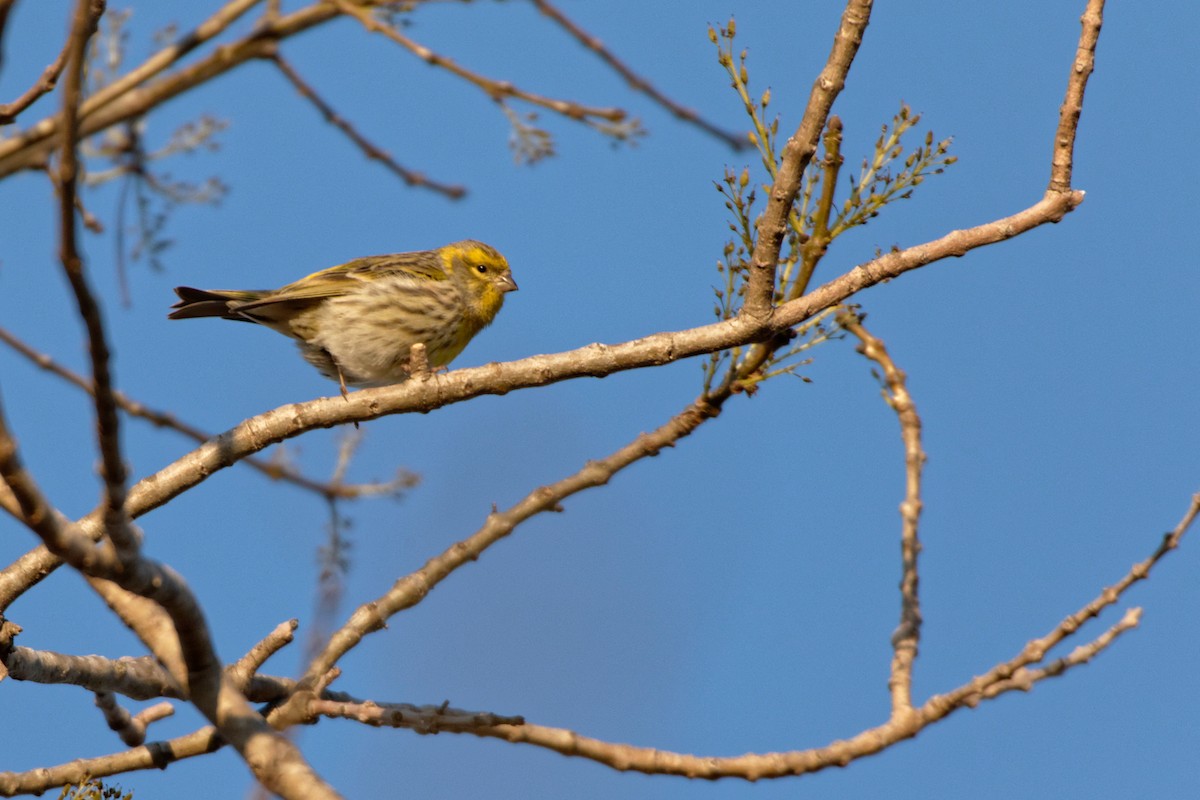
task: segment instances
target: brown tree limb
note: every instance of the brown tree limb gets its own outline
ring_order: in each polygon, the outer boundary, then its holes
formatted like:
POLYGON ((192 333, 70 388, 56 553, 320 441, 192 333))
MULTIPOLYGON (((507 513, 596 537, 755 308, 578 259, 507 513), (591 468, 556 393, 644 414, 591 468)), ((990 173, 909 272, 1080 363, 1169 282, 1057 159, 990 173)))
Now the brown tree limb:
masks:
POLYGON ((42 684, 74 685, 95 692, 115 693, 136 701, 158 698, 186 699, 186 695, 178 683, 153 656, 110 658, 97 655, 81 656, 15 646, 3 658, 4 665, 13 680, 42 684))
POLYGON ((10 11, 15 4, 16 0, 0 0, 0 69, 2 69, 4 60, 3 41, 3 37, 6 30, 7 22, 10 11))
POLYGON ((533 0, 535 7, 558 25, 585 47, 594 53, 620 75, 632 89, 645 94, 677 118, 702 130, 726 143, 735 150, 744 150, 750 145, 746 134, 727 131, 701 117, 697 112, 677 103, 654 87, 644 76, 640 75, 619 59, 600 41, 570 19, 558 8, 545 0, 533 0))
POLYGON ((905 497, 900 506, 902 521, 901 549, 902 563, 900 623, 892 638, 893 652, 889 681, 893 716, 908 713, 912 708, 912 681, 913 665, 918 653, 922 619, 919 598, 918 558, 921 548, 918 533, 919 519, 923 504, 921 498, 921 477, 926 458, 921 441, 921 421, 906 385, 906 377, 890 357, 883 342, 868 332, 857 315, 847 310, 838 316, 840 326, 860 340, 859 352, 880 366, 884 386, 883 397, 899 419, 904 446, 906 483, 905 497))
POLYGON ((422 173, 403 167, 388 153, 371 142, 350 123, 342 117, 304 80, 290 63, 276 50, 266 57, 275 65, 301 96, 310 102, 328 123, 337 128, 359 148, 367 158, 378 162, 410 186, 427 188, 455 200, 462 198, 466 193, 466 187, 442 183, 429 178, 422 173))
POLYGON ((784 147, 781 165, 768 197, 768 201, 758 225, 758 236, 750 262, 747 290, 742 312, 756 320, 768 320, 772 313, 776 281, 776 268, 784 234, 806 168, 814 155, 833 104, 842 89, 870 19, 873 0, 848 0, 827 62, 815 81, 804 113, 796 131, 784 147))

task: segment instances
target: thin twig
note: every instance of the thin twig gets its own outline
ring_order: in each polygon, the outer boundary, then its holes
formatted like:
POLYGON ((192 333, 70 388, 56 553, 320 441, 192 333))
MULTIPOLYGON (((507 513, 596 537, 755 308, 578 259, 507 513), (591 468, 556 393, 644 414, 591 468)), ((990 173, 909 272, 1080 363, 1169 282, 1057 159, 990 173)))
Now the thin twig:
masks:
POLYGON ((430 65, 444 69, 478 87, 492 99, 515 98, 555 112, 571 119, 584 122, 597 119, 615 123, 625 120, 626 113, 620 108, 603 108, 587 106, 571 101, 547 97, 523 90, 506 81, 497 81, 470 70, 403 35, 393 27, 379 20, 368 7, 354 5, 348 0, 326 0, 344 14, 355 18, 369 31, 382 34, 430 65))
POLYGON ((890 357, 883 342, 869 333, 862 324, 861 317, 850 311, 839 313, 838 323, 862 342, 858 350, 867 358, 878 363, 883 373, 884 397, 899 419, 905 452, 906 492, 900 507, 902 519, 901 553, 902 557, 901 602, 900 623, 892 638, 894 652, 889 679, 893 715, 908 713, 912 708, 912 675, 914 662, 917 657, 922 619, 919 600, 918 558, 921 548, 918 533, 919 519, 922 508, 921 491, 921 475, 926 458, 921 441, 921 421, 906 385, 906 377, 890 357))
POLYGON ((1148 578, 1151 569, 1170 552, 1176 549, 1200 512, 1200 492, 1191 497, 1191 502, 1182 519, 1172 531, 1164 535, 1157 549, 1145 560, 1136 564, 1116 583, 1102 590, 1096 598, 1074 613, 1066 617, 1046 635, 1028 642, 1019 654, 1009 661, 998 665, 969 683, 951 692, 931 698, 926 704, 926 708, 933 709, 944 706, 971 705, 997 685, 1009 680, 1021 669, 1040 662, 1050 650, 1077 631, 1085 623, 1116 603, 1133 584, 1148 578))
MULTIPOLYGON (((12 102, 0 105, 0 125, 10 124, 15 121, 18 115, 40 98, 54 89, 67 61, 68 51, 72 40, 69 36, 55 60, 47 66, 37 80, 21 95, 12 102)), ((0 2, 0 36, 3 32, 3 24, 12 2, 0 2)))
POLYGON ((703 130, 726 143, 735 150, 742 150, 750 147, 746 134, 727 131, 706 120, 695 111, 679 104, 659 91, 644 77, 636 73, 616 56, 598 39, 572 21, 558 8, 545 0, 532 0, 540 12, 556 23, 585 47, 593 52, 619 74, 631 88, 648 96, 676 117, 703 130))
POLYGON ((342 131, 369 159, 378 161, 408 185, 429 189, 453 199, 459 199, 467 193, 463 186, 441 183, 400 165, 390 154, 376 146, 355 129, 352 124, 339 115, 299 74, 290 63, 276 49, 267 56, 300 94, 314 106, 327 122, 342 131))

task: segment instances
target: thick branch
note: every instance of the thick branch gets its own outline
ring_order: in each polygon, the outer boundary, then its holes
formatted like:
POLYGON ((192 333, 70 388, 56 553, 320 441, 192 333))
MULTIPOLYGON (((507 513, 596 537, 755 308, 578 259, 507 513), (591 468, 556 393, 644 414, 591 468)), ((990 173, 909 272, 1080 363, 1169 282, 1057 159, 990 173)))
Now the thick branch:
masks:
POLYGON ((826 65, 814 83, 805 112, 797 130, 784 146, 782 163, 769 195, 768 203, 759 223, 757 240, 750 264, 748 285, 743 312, 754 319, 765 320, 770 316, 773 304, 779 253, 789 217, 805 170, 817 149, 820 136, 835 100, 845 84, 845 80, 861 42, 870 17, 873 0, 849 0, 826 65))
POLYGON ((63 97, 62 125, 63 133, 58 179, 60 239, 60 258, 76 301, 78 312, 86 329, 92 368, 97 435, 101 460, 100 472, 105 486, 104 529, 118 549, 127 550, 135 547, 124 507, 127 475, 120 445, 118 413, 113 393, 109 346, 99 306, 87 283, 76 239, 76 193, 78 174, 78 137, 77 122, 88 43, 105 9, 105 0, 79 0, 71 36, 63 97))

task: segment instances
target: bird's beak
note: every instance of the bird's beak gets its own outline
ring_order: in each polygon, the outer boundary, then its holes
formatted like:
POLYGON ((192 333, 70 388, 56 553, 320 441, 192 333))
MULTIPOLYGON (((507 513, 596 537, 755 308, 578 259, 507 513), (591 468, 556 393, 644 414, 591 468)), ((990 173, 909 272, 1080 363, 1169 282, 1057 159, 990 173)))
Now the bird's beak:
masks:
POLYGON ((519 287, 510 275, 501 275, 497 281, 497 285, 501 292, 517 291, 519 287))

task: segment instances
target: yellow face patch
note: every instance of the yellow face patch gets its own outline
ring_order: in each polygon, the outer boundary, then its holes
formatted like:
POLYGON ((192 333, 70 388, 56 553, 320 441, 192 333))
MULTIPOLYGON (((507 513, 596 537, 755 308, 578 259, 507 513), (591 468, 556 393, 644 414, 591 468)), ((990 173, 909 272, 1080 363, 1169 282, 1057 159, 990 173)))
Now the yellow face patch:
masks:
POLYGON ((449 275, 453 261, 456 256, 470 269, 478 265, 484 265, 501 271, 508 266, 505 258, 494 250, 473 243, 468 245, 453 245, 443 248, 441 254, 444 268, 449 275))

